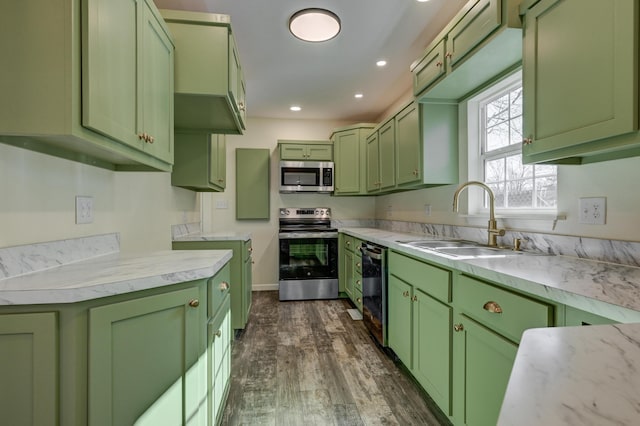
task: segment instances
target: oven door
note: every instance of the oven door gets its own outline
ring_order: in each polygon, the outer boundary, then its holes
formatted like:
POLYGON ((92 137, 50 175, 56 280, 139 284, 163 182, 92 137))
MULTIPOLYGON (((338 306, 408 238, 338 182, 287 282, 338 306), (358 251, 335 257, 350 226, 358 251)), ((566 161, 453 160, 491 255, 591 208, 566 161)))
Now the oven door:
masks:
POLYGON ((336 233, 316 233, 295 232, 291 233, 281 233, 279 240, 279 286, 280 300, 330 299, 338 297, 338 239, 336 233), (321 236, 327 234, 332 236, 321 236))

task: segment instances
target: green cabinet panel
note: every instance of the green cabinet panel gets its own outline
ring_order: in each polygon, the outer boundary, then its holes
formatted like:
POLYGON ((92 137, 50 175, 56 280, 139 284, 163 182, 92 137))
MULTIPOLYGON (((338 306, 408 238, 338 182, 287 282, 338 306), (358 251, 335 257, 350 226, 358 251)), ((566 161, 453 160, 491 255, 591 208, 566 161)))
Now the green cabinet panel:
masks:
POLYGON ((333 161, 333 146, 330 141, 278 141, 280 160, 305 161, 333 161))
POLYGON ((593 0, 542 0, 526 12, 523 45, 523 109, 525 143, 523 147, 523 162, 528 163, 546 162, 569 163, 591 162, 639 154, 640 138, 638 134, 638 66, 637 62, 638 42, 638 2, 631 0, 604 2, 593 0))
POLYGON ((588 312, 574 308, 570 306, 565 306, 565 326, 573 326, 596 325, 602 325, 613 324, 618 323, 618 321, 588 312))
POLYGON ((270 216, 270 151, 267 149, 236 148, 236 219, 241 220, 268 220, 270 216))
POLYGON ((458 105, 443 103, 423 103, 411 102, 406 105, 390 119, 380 126, 366 139, 367 171, 367 193, 384 193, 440 185, 458 183, 458 105))
POLYGON ((173 45, 169 34, 152 1, 58 0, 30 2, 12 2, 5 5, 0 21, 0 47, 5 54, 4 65, 0 70, 0 91, 4 95, 0 108, 0 142, 112 170, 155 170, 170 171, 173 160, 173 45), (15 40, 20 40, 20 49, 15 49, 15 40))
POLYGON ((522 58, 522 25, 518 14, 520 0, 469 0, 460 11, 425 50, 423 56, 414 62, 411 67, 413 78, 414 93, 419 101, 442 100, 458 101, 464 98, 506 71, 518 66, 522 58))
POLYGON ((411 285, 391 274, 388 278, 388 345, 396 354, 405 365, 411 370, 413 365, 412 362, 412 303, 411 301, 413 289, 411 285))
POLYGON ((376 124, 359 124, 346 128, 336 129, 331 136, 331 140, 334 148, 335 178, 335 186, 334 195, 353 195, 366 194, 366 139, 376 124))
POLYGON ((15 426, 30 425, 58 425, 58 377, 56 373, 58 366, 58 338, 56 313, 51 312, 43 313, 7 314, 0 315, 0 376, 2 380, 0 387, 0 410, 3 424, 15 426))
POLYGON ((492 426, 496 424, 510 375, 517 351, 517 345, 505 338, 465 316, 456 314, 454 320, 457 332, 454 332, 453 371, 454 398, 453 402, 454 412, 454 425, 467 425, 492 426))
POLYGON ((89 310, 89 402, 89 424, 96 425, 132 424, 142 416, 150 416, 144 413, 162 396, 163 403, 153 408, 171 416, 163 418, 166 423, 180 424, 193 414, 183 411, 183 387, 188 388, 185 382, 187 370, 195 366, 203 350, 200 345, 199 307, 189 306, 201 296, 197 288, 189 288, 168 293, 101 306, 89 310))
POLYGON ((226 15, 174 10, 160 10, 173 36, 176 48, 175 55, 175 128, 206 133, 242 134, 245 128, 244 79, 237 49, 230 22, 230 17, 226 15))
POLYGON ((253 249, 251 240, 246 241, 236 240, 218 240, 216 241, 174 241, 171 247, 175 250, 215 250, 224 249, 233 251, 233 258, 229 261, 230 271, 230 291, 232 319, 232 329, 244 329, 248 320, 251 307, 252 278, 251 269, 253 261, 251 256, 253 249))
POLYGON ((171 180, 172 185, 200 192, 223 192, 226 186, 226 136, 222 134, 190 133, 175 131, 175 160, 171 180))
POLYGON ((451 406, 451 366, 453 308, 448 305, 440 302, 416 287, 412 299, 413 307, 413 358, 412 373, 425 390, 447 416, 452 415, 451 406))

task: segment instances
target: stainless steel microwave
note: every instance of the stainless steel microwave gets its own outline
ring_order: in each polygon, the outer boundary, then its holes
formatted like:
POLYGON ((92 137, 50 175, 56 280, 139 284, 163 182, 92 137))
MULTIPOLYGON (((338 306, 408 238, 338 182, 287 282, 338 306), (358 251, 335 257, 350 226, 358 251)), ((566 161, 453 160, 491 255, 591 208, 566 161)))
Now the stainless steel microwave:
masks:
POLYGON ((296 161, 281 161, 279 169, 280 193, 287 193, 308 192, 325 193, 333 192, 334 188, 334 162, 296 161))

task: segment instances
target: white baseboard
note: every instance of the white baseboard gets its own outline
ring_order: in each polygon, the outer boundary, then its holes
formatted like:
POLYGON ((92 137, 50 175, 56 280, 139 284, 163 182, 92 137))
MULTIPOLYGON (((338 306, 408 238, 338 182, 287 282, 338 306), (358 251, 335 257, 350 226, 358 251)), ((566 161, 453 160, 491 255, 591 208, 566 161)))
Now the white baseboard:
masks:
POLYGON ((252 286, 252 290, 255 291, 276 291, 279 289, 279 285, 280 284, 277 283, 273 284, 253 284, 252 286))

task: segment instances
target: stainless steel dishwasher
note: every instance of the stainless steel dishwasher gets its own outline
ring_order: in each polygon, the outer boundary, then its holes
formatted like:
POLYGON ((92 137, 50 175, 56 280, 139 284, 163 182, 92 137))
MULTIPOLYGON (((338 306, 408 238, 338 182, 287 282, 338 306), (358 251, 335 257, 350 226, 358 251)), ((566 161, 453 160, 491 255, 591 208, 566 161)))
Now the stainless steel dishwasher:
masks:
POLYGON ((365 325, 381 346, 387 347, 387 281, 386 248, 369 242, 363 242, 361 246, 362 260, 362 271, 363 311, 363 320, 365 325))

